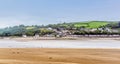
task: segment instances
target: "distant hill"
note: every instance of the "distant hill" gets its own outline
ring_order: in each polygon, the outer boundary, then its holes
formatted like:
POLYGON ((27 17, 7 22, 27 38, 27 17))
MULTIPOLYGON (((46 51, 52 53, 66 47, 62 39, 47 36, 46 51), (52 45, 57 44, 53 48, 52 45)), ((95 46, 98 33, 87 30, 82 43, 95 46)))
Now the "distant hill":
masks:
POLYGON ((74 27, 73 26, 76 28, 84 27, 87 28, 97 28, 108 25, 109 24, 115 24, 117 22, 113 22, 103 21, 87 21, 85 22, 75 22, 67 23, 55 24, 58 26, 69 27, 70 26, 74 27))
POLYGON ((58 31, 61 31, 66 30, 71 31, 72 29, 72 33, 76 31, 80 31, 78 30, 82 27, 84 27, 85 30, 86 28, 90 29, 102 27, 104 27, 102 28, 106 27, 110 29, 115 29, 120 30, 120 23, 118 22, 112 22, 108 21, 110 22, 106 21, 87 21, 85 22, 77 22, 65 23, 53 24, 45 25, 47 26, 42 25, 40 26, 36 25, 28 26, 22 25, 10 27, 5 28, 1 29, 0 30, 0 36, 21 36, 23 34, 27 34, 25 35, 32 36, 36 34, 34 33, 39 33, 41 35, 50 34, 54 33, 55 35, 55 33, 54 29, 58 31))
POLYGON ((98 27, 104 26, 110 23, 106 21, 91 21, 89 22, 79 22, 74 24, 75 27, 79 27, 83 26, 87 28, 100 28, 98 27))

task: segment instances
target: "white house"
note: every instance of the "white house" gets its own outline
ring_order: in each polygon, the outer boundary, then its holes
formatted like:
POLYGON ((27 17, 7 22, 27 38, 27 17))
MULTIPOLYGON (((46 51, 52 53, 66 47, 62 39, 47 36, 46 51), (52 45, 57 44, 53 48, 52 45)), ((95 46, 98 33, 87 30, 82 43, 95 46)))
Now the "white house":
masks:
POLYGON ((28 36, 24 34, 21 36, 25 38, 28 36))

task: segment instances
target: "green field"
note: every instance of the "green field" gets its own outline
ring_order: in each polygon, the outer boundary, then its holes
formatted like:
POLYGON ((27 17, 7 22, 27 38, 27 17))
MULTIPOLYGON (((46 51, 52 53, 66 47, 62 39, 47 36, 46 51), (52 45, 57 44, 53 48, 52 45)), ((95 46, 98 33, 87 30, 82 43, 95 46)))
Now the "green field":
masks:
MULTIPOLYGON (((72 22, 72 23, 62 23, 62 24, 56 24, 55 26, 57 27, 66 27, 67 28, 67 27, 70 27, 70 26, 77 27, 77 28, 80 28, 80 27, 85 27, 85 28, 99 28, 99 27, 105 26, 111 22, 107 22, 107 21, 88 21, 88 22, 72 22)), ((32 27, 32 26, 31 27, 27 27, 26 29, 30 30, 29 29, 34 29, 35 27, 32 27)), ((53 26, 54 26, 54 25, 53 26)))
POLYGON ((36 28, 34 27, 27 27, 26 29, 28 30, 36 28))
POLYGON ((109 24, 109 22, 101 21, 92 21, 90 22, 84 22, 86 23, 82 22, 79 22, 74 24, 75 27, 82 27, 83 26, 87 28, 98 28, 102 26, 104 26, 108 24, 109 24))

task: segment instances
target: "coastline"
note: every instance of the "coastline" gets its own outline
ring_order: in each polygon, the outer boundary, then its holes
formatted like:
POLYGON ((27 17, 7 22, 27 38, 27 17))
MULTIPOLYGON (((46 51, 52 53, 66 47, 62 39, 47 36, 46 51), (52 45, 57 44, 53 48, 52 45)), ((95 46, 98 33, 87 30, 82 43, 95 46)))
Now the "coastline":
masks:
POLYGON ((100 48, 107 49, 105 48, 110 49, 120 49, 120 44, 119 40, 120 40, 119 38, 91 38, 93 39, 89 38, 82 38, 78 40, 66 40, 68 39, 64 40, 62 39, 56 40, 58 39, 52 40, 46 40, 46 39, 44 40, 40 39, 42 40, 30 38, 17 38, 13 39, 15 38, 11 39, 7 38, 5 39, 0 39, 0 48, 64 48, 62 49, 67 48, 72 48, 76 49, 81 48, 100 48))
POLYGON ((60 38, 50 37, 37 37, 39 38, 31 37, 3 37, 5 38, 0 38, 0 40, 4 40, 2 39, 6 40, 10 40, 23 41, 30 41, 43 40, 103 40, 101 39, 106 40, 120 40, 120 37, 64 37, 60 38))

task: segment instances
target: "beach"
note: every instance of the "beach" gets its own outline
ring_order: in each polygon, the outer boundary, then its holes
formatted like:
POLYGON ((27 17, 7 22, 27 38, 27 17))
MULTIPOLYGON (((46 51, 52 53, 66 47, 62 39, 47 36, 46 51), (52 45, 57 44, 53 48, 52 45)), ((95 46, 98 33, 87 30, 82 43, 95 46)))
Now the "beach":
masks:
POLYGON ((42 48, 1 48, 0 51, 0 64, 120 64, 120 50, 118 49, 54 49, 50 48, 52 49, 42 48))
POLYGON ((119 38, 113 38, 115 39, 110 38, 88 39, 89 38, 77 40, 37 40, 21 38, 22 39, 11 39, 7 38, 5 39, 0 39, 0 64, 120 64, 120 45, 119 38))
POLYGON ((95 39, 87 39, 89 38, 82 39, 82 38, 79 40, 34 40, 36 39, 32 40, 31 38, 31 40, 23 38, 19 39, 0 39, 0 48, 72 48, 76 49, 83 48, 98 48, 96 49, 100 48, 107 49, 105 48, 110 49, 120 49, 120 44, 119 40, 115 39, 117 40, 110 38, 103 38, 99 39, 101 38, 97 39, 93 38, 95 39))

